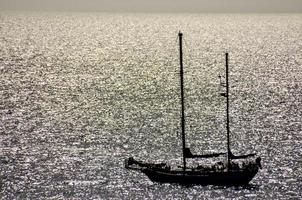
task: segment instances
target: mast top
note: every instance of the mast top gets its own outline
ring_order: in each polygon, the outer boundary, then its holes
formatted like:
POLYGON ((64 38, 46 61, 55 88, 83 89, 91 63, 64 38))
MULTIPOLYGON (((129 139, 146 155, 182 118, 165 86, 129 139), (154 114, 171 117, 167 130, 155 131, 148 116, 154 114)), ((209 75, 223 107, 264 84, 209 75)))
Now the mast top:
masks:
POLYGON ((183 34, 180 30, 178 34, 179 36, 183 36, 183 34))

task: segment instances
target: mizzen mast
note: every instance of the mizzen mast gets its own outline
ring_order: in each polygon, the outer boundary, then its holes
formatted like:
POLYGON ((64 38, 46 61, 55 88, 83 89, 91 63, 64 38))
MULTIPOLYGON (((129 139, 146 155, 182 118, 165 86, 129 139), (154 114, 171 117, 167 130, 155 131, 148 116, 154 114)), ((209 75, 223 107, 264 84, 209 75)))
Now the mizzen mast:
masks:
POLYGON ((230 135, 229 118, 229 88, 228 73, 229 75, 228 70, 228 53, 225 53, 226 59, 226 115, 227 119, 226 123, 227 135, 227 154, 228 168, 230 165, 230 158, 231 154, 230 145, 230 135))

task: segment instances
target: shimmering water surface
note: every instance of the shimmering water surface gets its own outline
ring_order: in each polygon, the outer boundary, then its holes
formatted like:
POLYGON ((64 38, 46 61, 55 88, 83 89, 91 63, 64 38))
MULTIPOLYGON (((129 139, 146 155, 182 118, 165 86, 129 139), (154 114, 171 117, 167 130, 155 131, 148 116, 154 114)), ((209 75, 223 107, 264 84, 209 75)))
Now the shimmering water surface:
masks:
POLYGON ((45 198, 56 199, 70 198, 87 199, 231 199, 300 199, 302 194, 302 143, 302 129, 301 125, 302 107, 302 14, 287 15, 163 14, 55 13, 4 13, 0 14, 0 157, 1 195, 3 199, 45 198), (193 152, 204 153, 226 151, 224 100, 219 94, 221 90, 217 76, 224 73, 224 53, 229 52, 230 60, 231 108, 231 147, 235 154, 257 152, 262 158, 263 169, 259 172, 248 187, 233 187, 199 186, 185 187, 177 185, 152 183, 144 174, 125 170, 123 164, 124 159, 131 155, 140 160, 156 162, 167 162, 176 166, 181 164, 179 80, 179 67, 177 34, 180 29, 184 34, 185 94, 188 143, 193 152))

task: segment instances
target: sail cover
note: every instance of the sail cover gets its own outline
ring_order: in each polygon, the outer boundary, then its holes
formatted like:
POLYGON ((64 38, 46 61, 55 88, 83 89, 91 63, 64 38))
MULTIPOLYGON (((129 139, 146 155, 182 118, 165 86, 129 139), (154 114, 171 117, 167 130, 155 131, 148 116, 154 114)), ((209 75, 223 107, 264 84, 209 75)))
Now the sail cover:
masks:
POLYGON ((189 148, 185 148, 185 152, 183 153, 185 153, 185 157, 188 158, 207 158, 218 157, 218 156, 226 154, 227 153, 213 153, 209 154, 197 155, 192 154, 189 148))
POLYGON ((250 157, 252 157, 256 155, 256 153, 255 153, 244 155, 235 156, 231 151, 229 153, 230 159, 244 159, 250 157))

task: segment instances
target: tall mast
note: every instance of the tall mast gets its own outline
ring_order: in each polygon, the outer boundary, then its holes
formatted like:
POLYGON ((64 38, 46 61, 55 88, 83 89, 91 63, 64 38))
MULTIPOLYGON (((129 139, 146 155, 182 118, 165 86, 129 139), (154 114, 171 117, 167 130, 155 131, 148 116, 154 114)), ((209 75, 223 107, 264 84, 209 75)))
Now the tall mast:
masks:
POLYGON ((227 103, 226 108, 227 122, 226 126, 227 130, 227 151, 228 151, 227 153, 228 167, 230 166, 230 153, 231 155, 230 146, 230 135, 229 118, 229 90, 228 73, 228 53, 225 53, 226 59, 226 100, 227 98, 226 105, 227 103))
POLYGON ((184 90, 183 65, 182 45, 182 37, 183 35, 180 31, 178 35, 179 37, 179 43, 180 61, 180 77, 181 95, 181 111, 182 111, 181 115, 181 119, 182 137, 183 155, 183 169, 185 172, 186 168, 186 164, 185 149, 186 142, 185 141, 185 123, 184 100, 184 90))

